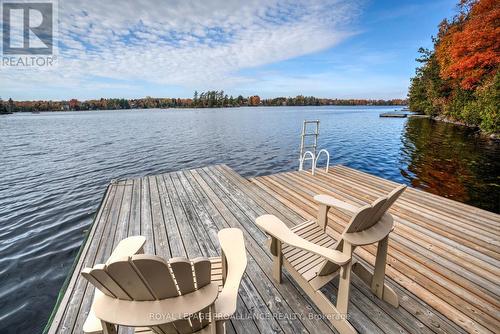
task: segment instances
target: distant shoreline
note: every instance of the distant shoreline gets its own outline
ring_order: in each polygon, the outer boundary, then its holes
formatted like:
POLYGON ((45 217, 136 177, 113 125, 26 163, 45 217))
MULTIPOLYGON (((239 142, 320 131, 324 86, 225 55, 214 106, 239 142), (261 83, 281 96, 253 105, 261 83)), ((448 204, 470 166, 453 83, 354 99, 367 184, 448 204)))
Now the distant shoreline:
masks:
POLYGON ((405 105, 383 105, 359 104, 357 105, 249 105, 237 106, 205 107, 192 107, 187 106, 169 107, 161 107, 139 108, 108 109, 91 109, 69 110, 41 110, 37 111, 21 110, 10 112, 0 112, 0 115, 4 115, 20 113, 30 113, 35 114, 39 113, 66 112, 75 112, 98 111, 115 111, 138 110, 157 110, 180 109, 220 109, 255 108, 277 108, 300 107, 387 107, 402 108, 407 106, 405 105))
POLYGON ((312 96, 306 96, 300 95, 293 97, 281 97, 262 99, 257 95, 246 97, 240 95, 236 97, 228 96, 223 90, 217 91, 199 92, 195 91, 192 98, 160 98, 148 97, 137 99, 111 98, 107 99, 97 99, 81 101, 75 99, 55 101, 37 100, 39 101, 15 101, 10 98, 6 101, 0 100, 0 112, 6 112, 25 111, 30 112, 53 111, 105 110, 138 109, 195 108, 214 108, 256 106, 356 106, 362 105, 367 106, 373 105, 396 106, 407 105, 407 99, 345 99, 319 98, 312 96))
POLYGON ((140 108, 126 108, 104 109, 80 109, 76 110, 74 109, 60 110, 56 109, 48 110, 18 110, 11 112, 0 112, 0 115, 6 115, 18 113, 30 113, 34 114, 38 113, 55 112, 70 112, 93 111, 109 111, 132 110, 156 110, 161 109, 165 110, 170 109, 227 109, 250 108, 278 108, 301 107, 387 107, 402 108, 407 106, 403 104, 399 105, 391 104, 381 104, 377 105, 369 104, 343 105, 323 104, 325 105, 245 105, 241 106, 205 107, 193 107, 185 106, 173 107, 162 107, 140 108))

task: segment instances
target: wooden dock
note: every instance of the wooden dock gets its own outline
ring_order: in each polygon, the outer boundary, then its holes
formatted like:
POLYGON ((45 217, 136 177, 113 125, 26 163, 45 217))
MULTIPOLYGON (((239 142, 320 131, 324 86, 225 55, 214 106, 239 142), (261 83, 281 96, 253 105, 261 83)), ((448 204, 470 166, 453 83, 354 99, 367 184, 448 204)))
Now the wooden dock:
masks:
POLYGON ((387 112, 379 114, 379 117, 386 118, 430 118, 430 115, 416 113, 405 111, 396 111, 394 112, 387 112))
MULTIPOLYGON (((114 182, 109 186, 81 251, 46 330, 50 333, 80 333, 91 303, 93 288, 78 274, 83 267, 104 262, 118 241, 128 236, 141 234, 147 237, 146 253, 155 253, 166 258, 177 256, 214 256, 218 253, 217 230, 227 227, 238 227, 244 232, 249 262, 240 290, 237 315, 228 328, 228 333, 336 333, 328 321, 321 319, 315 307, 285 271, 283 283, 278 285, 271 278, 271 255, 264 245, 266 237, 254 224, 255 217, 267 213, 274 214, 291 226, 316 216, 316 206, 312 199, 313 194, 325 193, 355 204, 367 203, 394 187, 395 183, 342 166, 335 166, 327 173, 320 171, 314 176, 307 172, 288 172, 246 180, 224 164, 202 168, 114 182)), ((496 333, 500 327, 500 256, 499 251, 500 219, 499 215, 414 189, 408 189, 391 209, 397 223, 390 239, 388 265, 389 283, 400 296, 400 307, 396 309, 373 297, 368 289, 354 276, 349 307, 350 321, 360 333, 496 333)), ((357 248, 356 257, 373 266, 375 247, 357 248)), ((330 215, 339 225, 330 233, 337 238, 348 217, 342 212, 331 210, 330 215)), ((336 291, 335 284, 330 283, 323 290, 334 298, 336 291)))
POLYGON ((379 117, 388 118, 405 118, 407 117, 409 113, 407 112, 387 112, 379 114, 379 117))

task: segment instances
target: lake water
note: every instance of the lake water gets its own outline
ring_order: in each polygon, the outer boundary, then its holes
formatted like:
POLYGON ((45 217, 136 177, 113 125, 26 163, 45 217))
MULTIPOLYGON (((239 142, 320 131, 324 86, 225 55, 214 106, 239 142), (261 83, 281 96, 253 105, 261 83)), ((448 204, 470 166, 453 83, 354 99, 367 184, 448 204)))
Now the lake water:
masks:
POLYGON ((58 292, 70 268, 108 183, 112 179, 155 174, 223 162, 247 177, 297 169, 301 125, 304 119, 320 119, 319 147, 329 149, 332 164, 342 164, 496 212, 500 212, 500 144, 486 140, 467 128, 421 119, 378 118, 381 112, 392 111, 395 107, 256 107, 258 108, 144 110, 17 114, 0 117, 0 333, 41 333, 55 303, 58 292))

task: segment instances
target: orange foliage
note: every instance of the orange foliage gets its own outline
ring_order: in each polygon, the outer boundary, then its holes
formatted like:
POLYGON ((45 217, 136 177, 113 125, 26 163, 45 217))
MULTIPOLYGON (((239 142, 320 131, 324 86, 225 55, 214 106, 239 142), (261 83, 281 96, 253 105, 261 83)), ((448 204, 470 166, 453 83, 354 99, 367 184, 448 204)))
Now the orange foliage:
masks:
POLYGON ((441 24, 439 38, 436 47, 436 55, 441 68, 440 77, 447 79, 456 79, 463 89, 473 89, 487 76, 494 75, 498 69, 500 62, 500 0, 464 0, 460 3, 465 10, 451 24, 445 21, 441 24))
POLYGON ((256 106, 260 104, 260 97, 257 95, 253 96, 252 95, 249 99, 249 105, 256 106))

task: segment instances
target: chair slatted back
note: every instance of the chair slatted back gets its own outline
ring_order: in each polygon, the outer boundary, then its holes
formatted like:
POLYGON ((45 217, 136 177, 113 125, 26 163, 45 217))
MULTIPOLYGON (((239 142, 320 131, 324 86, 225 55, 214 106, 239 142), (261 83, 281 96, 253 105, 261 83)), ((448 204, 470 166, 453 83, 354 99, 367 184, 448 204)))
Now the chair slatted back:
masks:
MULTIPOLYGON (((140 254, 114 260, 106 265, 102 264, 97 265, 93 268, 87 268, 82 271, 82 275, 99 290, 108 296, 120 299, 139 301, 150 301, 176 297, 190 293, 211 283, 211 263, 209 259, 202 257, 191 260, 179 257, 166 261, 155 255, 148 255, 140 254)), ((210 322, 210 307, 206 307, 187 318, 153 327, 152 330, 158 333, 193 333, 207 326, 210 322)))
POLYGON ((395 202, 400 196, 404 191, 406 189, 406 185, 401 185, 391 191, 386 197, 387 197, 387 201, 385 203, 375 215, 373 219, 375 223, 381 219, 381 218, 395 202))
MULTIPOLYGON (((392 190, 387 196, 382 196, 375 200, 372 204, 368 204, 361 207, 355 212, 348 224, 344 230, 343 234, 362 232, 369 229, 377 224, 381 218, 387 211, 407 187, 404 184, 392 190)), ((334 272, 340 268, 338 265, 325 260, 318 272, 321 275, 327 275, 334 272)), ((344 240, 340 239, 335 248, 340 251, 343 251, 344 244, 344 240)))
POLYGON ((350 233, 361 231, 368 222, 373 215, 373 210, 372 206, 368 204, 358 209, 357 211, 352 217, 349 223, 345 228, 345 232, 350 233))
POLYGON ((366 230, 372 227, 378 223, 381 218, 398 198, 402 193, 406 187, 405 185, 401 185, 390 192, 388 195, 382 196, 375 200, 372 204, 368 204, 358 209, 351 219, 344 232, 345 233, 361 232, 366 230))
POLYGON ((147 282, 143 280, 138 271, 137 272, 127 257, 113 262, 106 266, 106 271, 117 284, 129 295, 132 300, 140 301, 155 300, 154 296, 148 287, 147 282))
POLYGON ((105 264, 99 264, 92 268, 85 268, 82 272, 82 276, 85 278, 103 293, 111 297, 127 300, 132 300, 128 294, 111 278, 105 269, 105 264))
POLYGON ((171 274, 167 262, 160 258, 156 258, 152 260, 150 255, 135 255, 132 260, 133 263, 144 278, 146 278, 152 292, 153 292, 155 299, 164 299, 174 297, 178 295, 177 289, 175 283, 174 278, 171 274))

